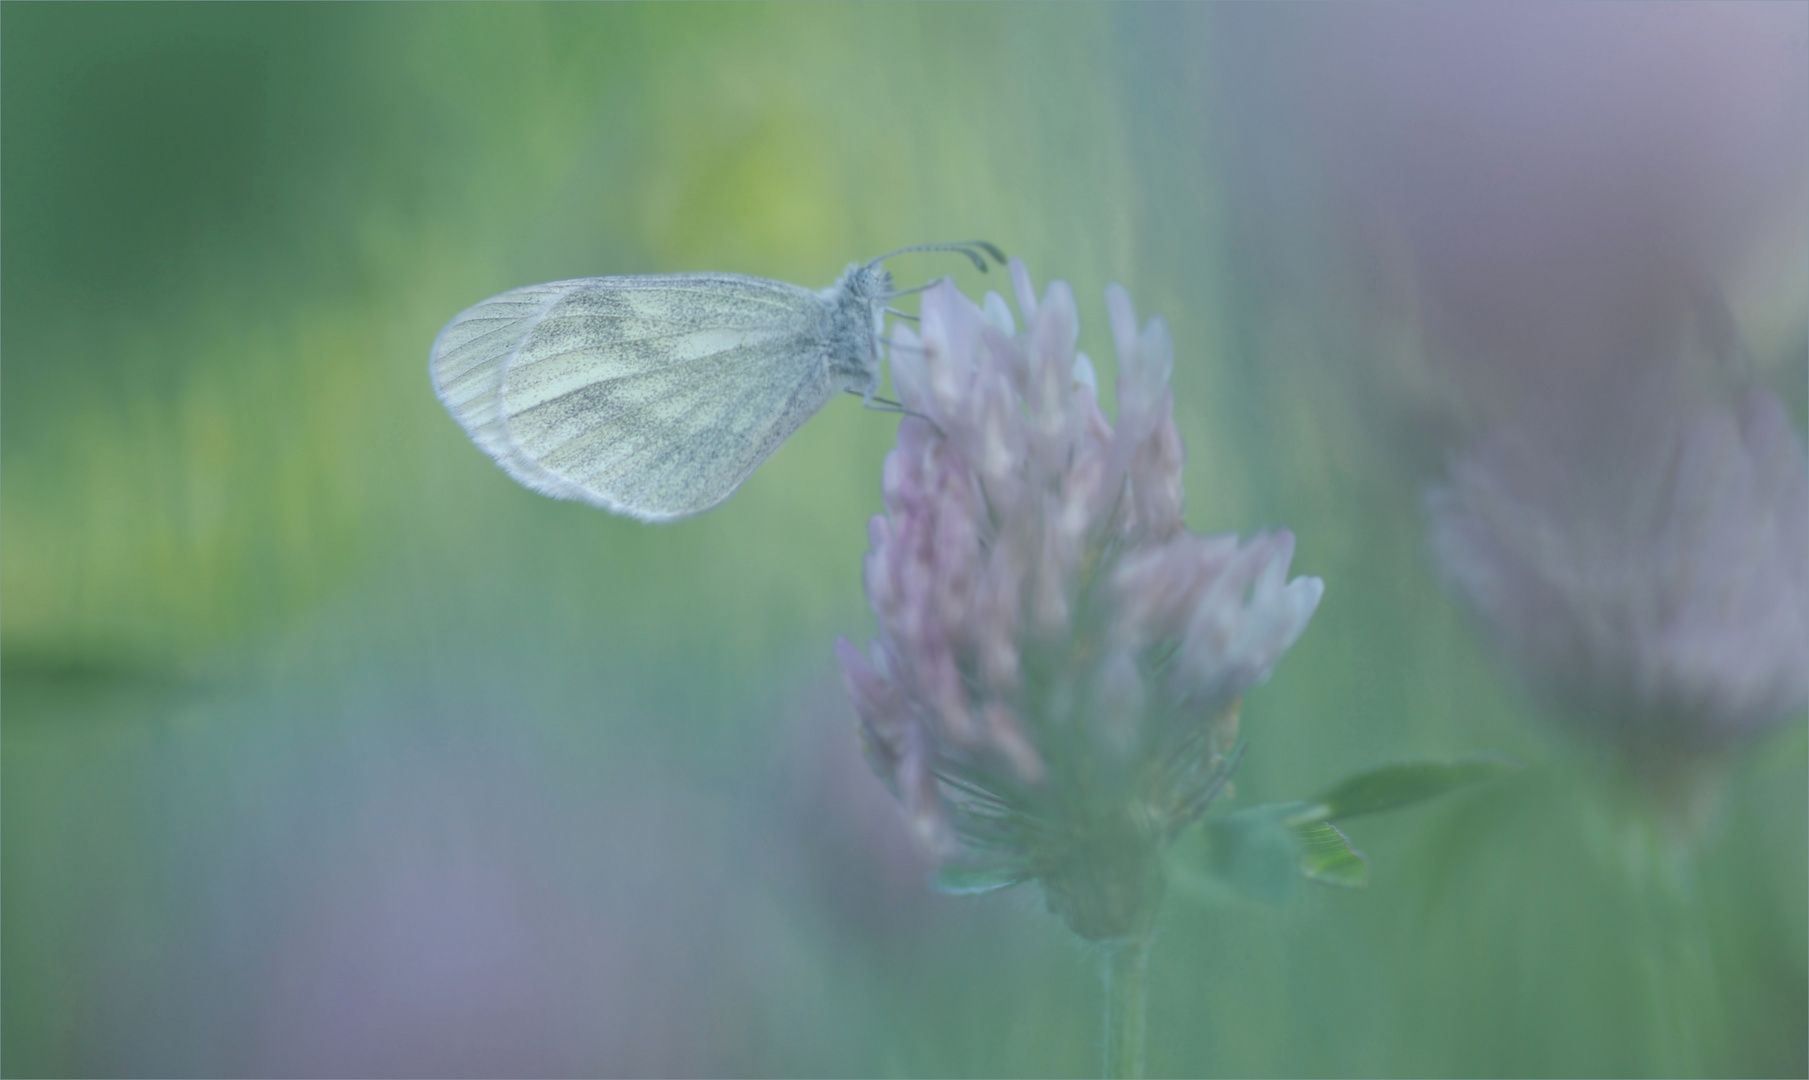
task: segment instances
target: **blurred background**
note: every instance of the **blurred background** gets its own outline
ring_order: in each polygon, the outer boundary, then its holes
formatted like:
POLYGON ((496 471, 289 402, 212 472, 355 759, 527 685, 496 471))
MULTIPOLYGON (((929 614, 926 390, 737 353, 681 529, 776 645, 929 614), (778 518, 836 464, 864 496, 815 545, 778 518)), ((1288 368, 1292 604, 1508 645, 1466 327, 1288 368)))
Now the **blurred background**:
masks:
MULTIPOLYGON (((1031 895, 934 896, 889 795, 862 762, 831 644, 871 633, 859 572, 894 419, 833 401, 723 506, 687 522, 650 527, 522 490, 466 440, 427 385, 427 346, 452 314, 511 286, 581 275, 727 270, 825 286, 850 262, 907 244, 983 236, 1077 290, 1084 347, 1110 376, 1102 288, 1115 281, 1170 324, 1193 529, 1293 528, 1297 570, 1327 582, 1314 625, 1242 713, 1249 745, 1231 806, 1306 796, 1358 767, 1500 750, 1528 765, 1512 777, 1349 830, 1374 867, 1366 892, 1305 887, 1284 907, 1170 898, 1152 962, 1152 1075, 1802 1075, 1809 1070, 1809 741, 1800 707, 1727 755, 1692 850, 1700 886, 1702 1048, 1670 1058, 1645 990, 1652 951, 1605 827, 1606 775, 1497 661, 1429 557, 1421 494, 1479 431, 1551 399, 1610 411, 1627 372, 1660 355, 1775 394, 1801 433, 1809 344, 1809 5, 1272 6, 6 5, 0 17, 2 728, 0 1068, 8 1075, 1090 1075, 1099 1058, 1097 963, 1031 895)), ((914 254, 891 265, 906 284, 951 271, 969 292, 999 286, 951 258, 914 254)))

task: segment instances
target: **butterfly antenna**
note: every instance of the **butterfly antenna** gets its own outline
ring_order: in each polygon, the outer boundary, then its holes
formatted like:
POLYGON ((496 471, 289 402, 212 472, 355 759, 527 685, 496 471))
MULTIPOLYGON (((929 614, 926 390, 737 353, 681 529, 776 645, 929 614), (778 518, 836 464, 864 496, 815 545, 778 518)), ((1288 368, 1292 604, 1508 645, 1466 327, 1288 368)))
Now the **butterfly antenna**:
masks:
POLYGON ((982 273, 989 269, 985 257, 989 256, 999 265, 1005 265, 1006 257, 997 246, 985 241, 964 241, 958 242, 917 245, 900 248, 870 260, 868 267, 874 267, 895 256, 908 253, 934 251, 951 251, 966 255, 982 273))

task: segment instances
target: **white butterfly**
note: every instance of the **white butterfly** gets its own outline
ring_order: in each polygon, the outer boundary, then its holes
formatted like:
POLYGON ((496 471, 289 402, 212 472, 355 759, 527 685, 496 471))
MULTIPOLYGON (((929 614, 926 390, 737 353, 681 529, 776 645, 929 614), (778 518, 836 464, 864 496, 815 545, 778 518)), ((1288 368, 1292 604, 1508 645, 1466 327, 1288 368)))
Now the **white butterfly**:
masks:
POLYGON ((1003 255, 989 243, 910 247, 849 268, 836 283, 817 293, 788 283, 729 273, 583 278, 518 288, 479 303, 450 320, 432 345, 429 368, 436 394, 474 441, 521 484, 553 497, 580 500, 647 521, 674 519, 706 510, 725 499, 791 434, 839 391, 858 393, 870 404, 879 385, 879 347, 887 301, 898 295, 881 263, 892 255, 921 250, 958 250, 985 270, 981 250, 1002 263, 1003 255))

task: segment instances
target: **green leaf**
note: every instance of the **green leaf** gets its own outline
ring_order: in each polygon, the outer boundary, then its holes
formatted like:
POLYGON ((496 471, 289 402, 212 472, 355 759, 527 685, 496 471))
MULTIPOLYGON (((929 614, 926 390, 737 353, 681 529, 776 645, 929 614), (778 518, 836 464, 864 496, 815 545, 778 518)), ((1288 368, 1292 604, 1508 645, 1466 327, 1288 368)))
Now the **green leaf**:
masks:
POLYGON ((1209 871, 1239 894, 1276 906, 1290 899, 1299 870, 1297 841, 1289 820, 1305 806, 1298 802, 1257 806, 1205 823, 1210 849, 1208 860, 1209 871))
POLYGON ((1347 837, 1327 820, 1294 827, 1300 851, 1299 866, 1301 874, 1310 880, 1323 884, 1350 889, 1364 888, 1369 881, 1369 866, 1365 857, 1351 846, 1347 837))
POLYGON ((1395 809, 1431 798, 1521 767, 1518 763, 1504 757, 1488 755, 1452 762, 1409 762, 1385 766, 1351 776, 1323 795, 1307 804, 1305 810, 1291 819, 1298 825, 1313 820, 1334 820, 1395 809))
POLYGON ((931 886, 935 891, 950 895, 979 895, 1008 888, 1028 880, 1029 875, 1017 870, 956 864, 948 864, 939 869, 931 880, 931 886))
POLYGON ((1205 832, 1210 846, 1206 861, 1207 872, 1231 892, 1277 906, 1290 898, 1297 877, 1340 888, 1357 889, 1367 885, 1370 871, 1367 859, 1331 821, 1399 808, 1481 781, 1519 767, 1518 763, 1499 756, 1481 756, 1454 762, 1410 762, 1386 766, 1353 775, 1316 800, 1258 805, 1205 823, 1205 832))

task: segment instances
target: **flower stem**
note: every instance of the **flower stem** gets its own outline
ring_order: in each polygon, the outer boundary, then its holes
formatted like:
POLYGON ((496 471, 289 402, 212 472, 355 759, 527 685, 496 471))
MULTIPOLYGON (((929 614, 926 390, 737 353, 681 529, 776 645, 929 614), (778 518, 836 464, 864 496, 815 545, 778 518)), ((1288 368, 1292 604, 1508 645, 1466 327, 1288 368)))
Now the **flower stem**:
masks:
POLYGON ((1641 942, 1640 959, 1645 972, 1651 1019, 1652 1074, 1662 1076, 1701 1076, 1720 1039, 1720 1019, 1713 964, 1703 920, 1691 852, 1677 840, 1649 822, 1638 822, 1629 831, 1624 856, 1632 887, 1641 942))
POLYGON ((1146 1021, 1149 940, 1146 935, 1111 943, 1104 966, 1106 1008, 1103 1075, 1110 1080, 1140 1080, 1144 1075, 1144 1056, 1146 1021))

